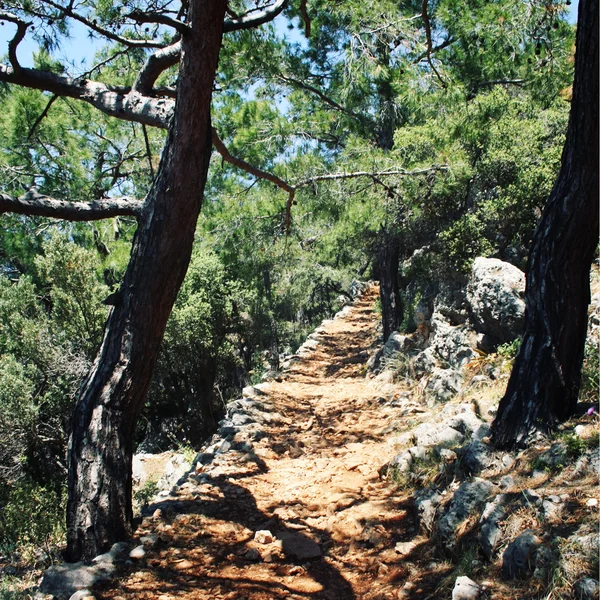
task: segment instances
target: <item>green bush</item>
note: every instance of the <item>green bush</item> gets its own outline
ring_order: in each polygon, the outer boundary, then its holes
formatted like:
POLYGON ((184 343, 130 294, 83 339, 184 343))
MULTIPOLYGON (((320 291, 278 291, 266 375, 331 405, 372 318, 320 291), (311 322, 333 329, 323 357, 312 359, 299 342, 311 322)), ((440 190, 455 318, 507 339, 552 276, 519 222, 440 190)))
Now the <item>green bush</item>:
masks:
POLYGON ((580 401, 585 402, 598 402, 598 396, 600 388, 600 349, 598 343, 588 336, 585 346, 581 377, 580 401))
POLYGON ((9 486, 0 486, 0 553, 7 554, 18 552, 26 558, 34 558, 35 550, 41 548, 48 552, 65 541, 65 516, 66 497, 65 490, 60 486, 42 486, 26 477, 9 486))

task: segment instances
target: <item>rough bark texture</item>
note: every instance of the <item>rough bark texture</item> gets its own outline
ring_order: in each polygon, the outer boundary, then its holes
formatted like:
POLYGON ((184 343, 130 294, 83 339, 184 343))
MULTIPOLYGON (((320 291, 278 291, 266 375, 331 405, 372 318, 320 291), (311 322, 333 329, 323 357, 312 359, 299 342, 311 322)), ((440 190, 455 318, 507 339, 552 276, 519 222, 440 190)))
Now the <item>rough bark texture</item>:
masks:
POLYGON ((7 212, 28 215, 45 216, 55 218, 61 218, 71 221, 89 221, 121 216, 130 216, 137 217, 142 207, 142 202, 131 198, 115 198, 86 202, 72 202, 55 199, 30 191, 22 197, 16 198, 0 193, 0 214, 7 212))
POLYGON ((148 390, 166 323, 190 260, 196 222, 200 209, 211 149, 210 101, 220 47, 226 0, 191 0, 190 5, 193 32, 184 36, 176 107, 158 173, 144 205, 133 247, 131 259, 121 287, 120 301, 109 316, 104 338, 93 368, 83 384, 73 417, 73 432, 69 446, 69 496, 67 510, 68 560, 89 559, 109 548, 111 544, 130 535, 132 515, 131 495, 132 483, 131 467, 134 426, 148 390))
POLYGON ((398 330, 403 320, 403 308, 399 289, 398 274, 400 250, 400 244, 398 235, 390 235, 384 233, 378 259, 378 273, 380 284, 380 294, 382 314, 382 321, 384 333, 384 344, 392 332, 398 330))
POLYGON ((499 448, 525 445, 532 431, 545 431, 572 415, 577 403, 587 325, 587 311, 590 300, 589 273, 598 240, 599 217, 598 202, 598 69, 598 0, 581 0, 579 6, 575 75, 571 113, 560 172, 533 240, 526 277, 526 299, 525 331, 520 351, 516 359, 506 392, 493 425, 493 440, 499 448))

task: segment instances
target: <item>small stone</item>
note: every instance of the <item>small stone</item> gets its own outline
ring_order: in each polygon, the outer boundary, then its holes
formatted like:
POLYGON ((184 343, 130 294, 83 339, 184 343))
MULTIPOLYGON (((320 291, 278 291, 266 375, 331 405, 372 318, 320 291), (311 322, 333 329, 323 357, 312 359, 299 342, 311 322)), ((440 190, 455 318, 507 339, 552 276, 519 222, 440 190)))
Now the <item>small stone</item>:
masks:
POLYGON ((480 596, 481 588, 471 579, 465 576, 461 576, 456 579, 455 585, 452 594, 452 600, 478 600, 480 596))
POLYGON ((406 542, 398 542, 395 546, 395 551, 399 553, 399 554, 403 556, 407 555, 411 552, 418 546, 417 542, 411 541, 406 542))
POLYGON ((578 600, 596 600, 598 597, 600 589, 600 585, 597 580, 589 577, 585 577, 577 581, 574 586, 575 595, 573 596, 578 600))
POLYGON ((457 459, 457 453, 452 450, 445 448, 443 448, 439 450, 439 454, 440 456, 445 462, 450 463, 455 462, 457 459))
POLYGON ((95 598, 91 592, 87 589, 83 589, 77 591, 73 594, 70 596, 69 600, 95 600, 95 598))
POLYGON ((161 509, 156 509, 152 515, 152 520, 156 521, 161 519, 162 517, 162 513, 161 509))
POLYGON ((590 507, 594 507, 598 505, 598 500, 595 498, 591 498, 586 501, 586 506, 590 507))
POLYGON ((141 545, 145 548, 153 548, 159 543, 160 539, 157 534, 150 534, 141 537, 140 540, 141 545))
POLYGON ((254 538, 255 541, 260 544, 269 544, 274 541, 274 537, 272 533, 268 530, 260 530, 255 533, 254 538))
POLYGON ((146 556, 146 552, 143 545, 140 545, 130 551, 129 556, 132 559, 138 560, 142 559, 146 556))
POLYGON ((251 548, 247 550, 247 551, 244 555, 245 560, 252 561, 257 561, 261 560, 261 555, 259 551, 255 548, 251 548))

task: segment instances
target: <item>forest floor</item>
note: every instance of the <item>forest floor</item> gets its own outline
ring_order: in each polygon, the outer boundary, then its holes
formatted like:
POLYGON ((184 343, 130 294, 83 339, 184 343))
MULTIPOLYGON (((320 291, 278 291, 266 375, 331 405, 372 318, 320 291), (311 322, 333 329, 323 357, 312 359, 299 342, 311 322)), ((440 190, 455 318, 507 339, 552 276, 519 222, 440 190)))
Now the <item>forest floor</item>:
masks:
MULTIPOLYGON (((129 572, 109 586, 94 591, 99 599, 149 598, 167 600, 178 598, 250 600, 320 598, 333 600, 398 598, 398 588, 410 577, 416 598, 426 598, 440 580, 419 569, 417 557, 410 565, 395 549, 395 544, 414 539, 417 533, 407 494, 401 493, 379 473, 395 452, 388 443, 390 414, 378 401, 400 391, 400 386, 365 377, 365 364, 377 341, 379 316, 373 310, 379 289, 372 287, 341 316, 322 325, 318 347, 286 370, 280 382, 270 382, 259 399, 273 410, 272 424, 265 426, 267 436, 253 444, 251 453, 229 450, 205 469, 201 465, 176 494, 151 507, 152 516, 145 517, 135 535, 159 541, 129 572)), ((425 551, 421 561, 430 561, 425 551)))

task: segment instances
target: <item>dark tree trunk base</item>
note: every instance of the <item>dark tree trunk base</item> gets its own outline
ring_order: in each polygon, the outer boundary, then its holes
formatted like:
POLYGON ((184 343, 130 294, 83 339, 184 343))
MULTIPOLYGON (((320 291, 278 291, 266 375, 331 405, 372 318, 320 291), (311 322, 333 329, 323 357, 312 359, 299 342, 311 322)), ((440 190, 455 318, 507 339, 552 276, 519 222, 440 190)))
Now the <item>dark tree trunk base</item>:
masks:
POLYGON ((525 333, 508 385, 492 428, 493 441, 497 447, 506 448, 525 445, 535 431, 546 432, 574 414, 579 391, 590 298, 590 268, 598 242, 599 217, 598 120, 598 0, 581 0, 579 6, 574 93, 566 141, 559 175, 533 240, 527 271, 525 333))

